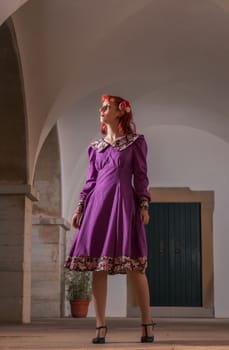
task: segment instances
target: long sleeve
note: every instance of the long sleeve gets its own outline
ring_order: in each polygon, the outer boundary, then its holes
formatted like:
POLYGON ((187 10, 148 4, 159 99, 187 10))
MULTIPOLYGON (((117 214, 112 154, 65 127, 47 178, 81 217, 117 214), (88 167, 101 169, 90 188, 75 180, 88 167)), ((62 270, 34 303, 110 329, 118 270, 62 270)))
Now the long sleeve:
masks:
POLYGON ((149 183, 147 175, 147 164, 146 160, 147 152, 147 145, 145 139, 143 135, 140 135, 138 139, 134 142, 134 186, 139 202, 142 198, 146 198, 149 202, 150 200, 150 195, 147 188, 149 183))
POLYGON ((80 201, 83 203, 85 200, 87 196, 95 186, 96 184, 97 174, 97 170, 95 166, 95 162, 96 152, 90 145, 88 148, 88 156, 89 160, 87 173, 86 180, 85 184, 80 193, 80 201))

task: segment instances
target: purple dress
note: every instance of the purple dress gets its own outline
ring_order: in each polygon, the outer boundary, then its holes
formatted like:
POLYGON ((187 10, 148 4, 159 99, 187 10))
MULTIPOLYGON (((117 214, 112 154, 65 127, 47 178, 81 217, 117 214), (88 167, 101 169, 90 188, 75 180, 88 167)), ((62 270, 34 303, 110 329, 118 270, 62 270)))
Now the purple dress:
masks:
POLYGON ((86 182, 80 194, 80 198, 84 205, 83 217, 80 226, 75 235, 71 247, 65 266, 71 270, 84 271, 99 271, 104 270, 111 274, 125 274, 127 269, 144 272, 147 265, 147 249, 144 225, 140 222, 139 207, 139 202, 142 198, 150 201, 150 196, 147 190, 148 184, 146 158, 147 146, 143 135, 138 135, 134 134, 125 136, 116 140, 112 145, 101 139, 92 143, 88 148, 89 162, 87 177, 86 182))

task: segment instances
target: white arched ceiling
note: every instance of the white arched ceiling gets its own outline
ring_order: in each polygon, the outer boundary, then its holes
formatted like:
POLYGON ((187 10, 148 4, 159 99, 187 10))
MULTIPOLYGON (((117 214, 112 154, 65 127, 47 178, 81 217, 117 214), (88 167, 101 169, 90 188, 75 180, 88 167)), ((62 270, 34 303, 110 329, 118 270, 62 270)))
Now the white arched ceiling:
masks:
MULTIPOLYGON (((225 1, 204 0, 184 2, 183 0, 108 0, 77 0, 31 0, 13 16, 20 49, 24 76, 28 112, 30 120, 30 133, 31 143, 30 151, 31 167, 48 132, 58 119, 77 118, 87 116, 92 119, 91 112, 97 110, 97 102, 101 92, 110 92, 125 95, 133 102, 137 115, 142 114, 142 123, 147 126, 150 122, 166 124, 180 124, 207 130, 228 141, 228 103, 227 92, 229 88, 229 73, 227 68, 229 57, 229 42, 228 38, 229 26, 227 6, 225 1), (78 115, 78 107, 83 101, 84 105, 78 115), (144 106, 148 113, 141 113, 144 106)), ((87 126, 85 137, 92 137, 87 126)))
POLYGON ((25 3, 29 0, 1 0, 0 5, 0 25, 9 17, 18 9, 25 3))
POLYGON ((50 129, 65 109, 61 108, 61 105, 69 106, 69 96, 71 104, 74 99, 74 90, 70 91, 70 96, 65 93, 65 86, 69 86, 68 80, 77 79, 78 84, 82 89, 84 83, 88 86, 85 78, 85 74, 88 68, 88 57, 93 58, 92 48, 96 49, 96 42, 101 40, 105 33, 116 29, 120 22, 148 4, 152 0, 133 0, 124 2, 120 0, 109 0, 109 7, 106 0, 98 0, 94 3, 90 0, 65 1, 61 0, 30 0, 24 7, 13 16, 22 59, 22 64, 25 81, 25 87, 27 98, 27 105, 28 113, 31 117, 30 134, 33 141, 30 150, 30 160, 37 154, 37 143, 40 148, 50 129), (56 100, 59 108, 57 117, 46 120, 56 100), (42 130, 43 132, 39 143, 39 137, 42 130), (79 75, 84 71, 81 80, 79 75))

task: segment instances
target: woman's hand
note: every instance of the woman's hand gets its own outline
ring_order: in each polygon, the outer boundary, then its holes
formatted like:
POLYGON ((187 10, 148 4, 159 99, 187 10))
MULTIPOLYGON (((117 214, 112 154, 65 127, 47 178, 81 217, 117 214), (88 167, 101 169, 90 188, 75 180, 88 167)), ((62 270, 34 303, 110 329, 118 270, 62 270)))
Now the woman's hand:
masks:
POLYGON ((145 225, 149 223, 149 219, 150 219, 148 211, 148 209, 147 209, 143 207, 144 208, 140 208, 140 213, 141 223, 145 225))
POLYGON ((80 224, 80 220, 81 220, 82 213, 74 213, 72 217, 72 226, 75 228, 79 228, 80 224))

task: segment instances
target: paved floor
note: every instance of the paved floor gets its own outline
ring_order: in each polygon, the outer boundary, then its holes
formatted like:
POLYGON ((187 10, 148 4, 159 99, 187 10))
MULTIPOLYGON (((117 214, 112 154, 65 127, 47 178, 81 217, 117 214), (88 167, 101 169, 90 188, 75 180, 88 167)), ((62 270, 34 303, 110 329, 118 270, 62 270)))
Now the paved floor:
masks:
POLYGON ((214 350, 229 349, 229 319, 169 319, 163 318, 154 320, 157 324, 155 328, 155 342, 152 344, 141 344, 139 341, 140 336, 139 319, 133 318, 112 318, 108 319, 107 324, 109 328, 106 344, 102 345, 93 345, 90 340, 94 335, 94 319, 90 318, 84 319, 78 319, 67 318, 63 319, 39 320, 27 325, 0 325, 0 350, 15 349, 38 350, 42 349, 53 350, 73 350, 102 349, 109 350, 113 349, 138 350, 146 349, 163 350, 178 350, 182 349, 189 350, 209 349, 214 350))

